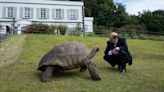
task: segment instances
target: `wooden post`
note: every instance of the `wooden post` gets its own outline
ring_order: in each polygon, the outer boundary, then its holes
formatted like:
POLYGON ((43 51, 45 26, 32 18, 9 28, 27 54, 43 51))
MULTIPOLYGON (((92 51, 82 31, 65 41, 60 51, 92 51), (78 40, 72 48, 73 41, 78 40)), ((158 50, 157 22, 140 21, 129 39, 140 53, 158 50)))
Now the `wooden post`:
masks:
POLYGON ((84 22, 85 12, 85 8, 83 4, 82 9, 82 19, 83 23, 82 21, 83 25, 82 23, 83 29, 83 34, 85 37, 85 22, 84 24, 85 20, 84 22))
POLYGON ((15 29, 15 17, 13 17, 13 26, 12 24, 13 28, 12 30, 13 32, 11 33, 16 34, 15 29))

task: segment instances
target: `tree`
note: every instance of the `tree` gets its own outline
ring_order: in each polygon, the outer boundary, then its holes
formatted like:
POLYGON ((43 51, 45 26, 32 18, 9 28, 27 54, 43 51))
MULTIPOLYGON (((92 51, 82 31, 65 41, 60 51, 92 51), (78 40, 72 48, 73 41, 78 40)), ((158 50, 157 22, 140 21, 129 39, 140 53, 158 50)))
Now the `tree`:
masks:
POLYGON ((164 11, 162 10, 157 10, 153 12, 148 11, 144 11, 143 14, 140 14, 141 22, 144 23, 147 29, 148 30, 152 32, 162 32, 163 31, 164 33, 164 26, 163 28, 164 22, 164 11))
POLYGON ((85 16, 88 17, 96 17, 96 16, 98 13, 98 8, 96 0, 84 0, 85 12, 85 16))
POLYGON ((120 3, 117 3, 116 6, 116 10, 114 10, 114 14, 113 18, 114 16, 113 20, 114 18, 113 23, 113 27, 115 27, 119 28, 126 25, 127 21, 128 14, 127 14, 125 10, 125 6, 120 3))
POLYGON ((140 18, 139 16, 133 15, 129 15, 127 18, 127 24, 132 25, 137 25, 141 23, 140 18))
POLYGON ((108 27, 113 26, 113 22, 114 16, 115 5, 112 3, 110 4, 106 4, 100 5, 100 7, 101 5, 100 10, 98 14, 96 18, 95 16, 95 24, 99 26, 107 26, 108 27))

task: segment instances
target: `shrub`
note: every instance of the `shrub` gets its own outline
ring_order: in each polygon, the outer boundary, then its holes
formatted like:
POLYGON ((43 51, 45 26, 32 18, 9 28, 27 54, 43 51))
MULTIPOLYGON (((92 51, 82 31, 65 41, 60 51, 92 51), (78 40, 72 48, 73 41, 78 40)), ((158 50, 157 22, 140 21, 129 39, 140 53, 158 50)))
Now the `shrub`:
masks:
POLYGON ((54 33, 54 34, 58 34, 58 26, 56 25, 52 25, 50 26, 52 30, 54 33), (57 31, 57 32, 56 33, 56 31, 57 31))
POLYGON ((24 33, 33 33, 36 34, 34 33, 41 34, 52 34, 53 32, 53 31, 49 25, 43 24, 32 24, 28 26, 27 26, 25 30, 24 29, 24 33))
POLYGON ((76 36, 80 36, 85 33, 84 32, 84 31, 81 27, 79 23, 78 23, 75 28, 70 29, 68 34, 71 35, 76 36))
POLYGON ((85 36, 90 37, 96 37, 97 35, 93 32, 89 32, 85 34, 87 35, 85 36))
POLYGON ((145 34, 142 34, 138 35, 138 38, 144 40, 148 39, 148 35, 147 37, 145 34))
POLYGON ((66 25, 59 25, 58 27, 58 31, 59 30, 61 35, 65 35, 68 28, 66 25))

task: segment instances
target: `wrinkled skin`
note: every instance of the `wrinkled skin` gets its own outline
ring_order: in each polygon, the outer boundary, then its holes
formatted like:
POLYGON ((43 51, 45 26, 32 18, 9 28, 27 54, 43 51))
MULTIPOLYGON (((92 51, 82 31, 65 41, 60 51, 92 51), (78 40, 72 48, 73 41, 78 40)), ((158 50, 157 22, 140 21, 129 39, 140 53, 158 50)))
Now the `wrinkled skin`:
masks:
POLYGON ((101 80, 101 77, 100 77, 96 68, 96 66, 91 60, 95 55, 98 52, 99 48, 93 48, 91 52, 84 46, 86 45, 76 42, 68 42, 64 43, 55 47, 51 50, 45 55, 43 57, 40 61, 38 68, 38 70, 44 71, 43 72, 41 78, 42 81, 45 82, 49 81, 53 78, 52 77, 53 72, 57 71, 74 69, 79 68, 81 72, 88 70, 90 73, 92 79, 95 80, 101 80))

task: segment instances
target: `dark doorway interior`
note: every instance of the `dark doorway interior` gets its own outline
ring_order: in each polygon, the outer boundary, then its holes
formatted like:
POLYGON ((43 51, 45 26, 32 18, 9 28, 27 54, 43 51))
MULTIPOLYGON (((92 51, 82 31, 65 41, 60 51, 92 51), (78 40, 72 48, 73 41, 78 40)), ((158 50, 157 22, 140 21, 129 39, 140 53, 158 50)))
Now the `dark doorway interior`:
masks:
POLYGON ((8 26, 6 26, 6 34, 9 34, 10 32, 10 27, 8 26))

